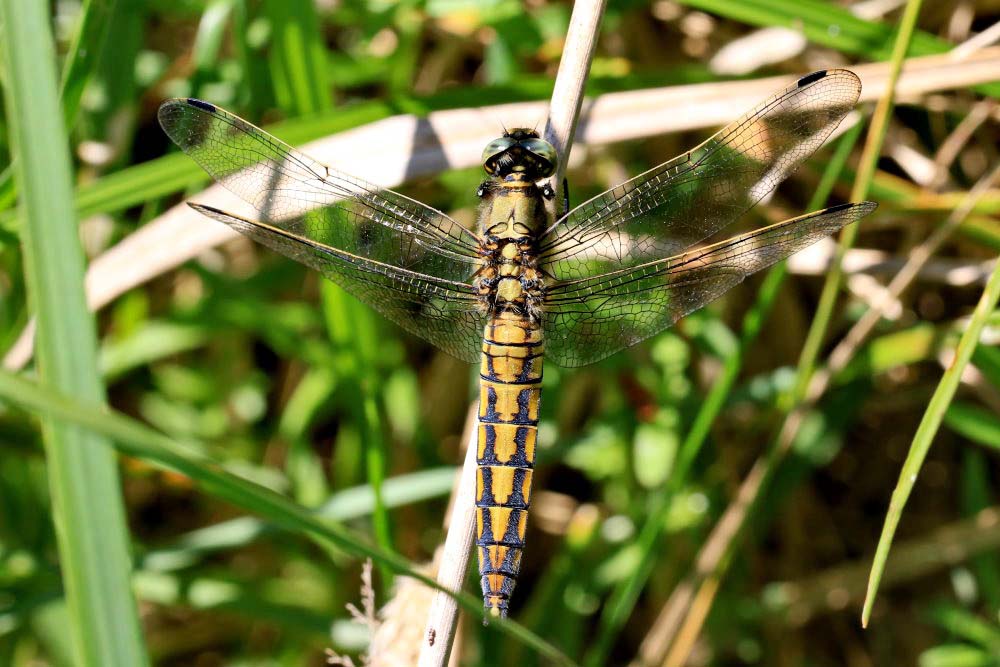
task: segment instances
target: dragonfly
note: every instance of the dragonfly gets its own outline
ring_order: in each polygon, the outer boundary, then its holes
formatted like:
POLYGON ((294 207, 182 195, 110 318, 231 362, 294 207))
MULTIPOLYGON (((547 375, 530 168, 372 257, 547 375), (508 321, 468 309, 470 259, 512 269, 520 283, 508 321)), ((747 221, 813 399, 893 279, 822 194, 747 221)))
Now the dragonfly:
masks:
POLYGON ((726 292, 750 276, 873 212, 873 202, 841 204, 709 244, 705 242, 746 213, 823 144, 859 99, 859 77, 847 70, 833 68, 804 76, 692 149, 560 214, 551 180, 560 158, 552 145, 530 129, 509 129, 486 146, 481 157, 486 177, 476 192, 480 201, 478 228, 472 231, 440 211, 316 161, 242 119, 207 102, 191 98, 167 100, 159 109, 158 120, 168 136, 218 182, 254 207, 258 218, 250 219, 192 202, 192 208, 319 272, 410 333, 479 368, 475 543, 486 616, 506 616, 523 555, 536 449, 544 359, 568 368, 597 362, 654 335, 726 292))

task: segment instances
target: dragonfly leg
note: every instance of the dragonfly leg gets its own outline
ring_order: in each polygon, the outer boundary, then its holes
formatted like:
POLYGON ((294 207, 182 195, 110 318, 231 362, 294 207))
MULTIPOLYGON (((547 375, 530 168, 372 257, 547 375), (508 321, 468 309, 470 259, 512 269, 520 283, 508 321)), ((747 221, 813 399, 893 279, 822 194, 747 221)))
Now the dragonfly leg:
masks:
MULTIPOLYGON (((563 192, 563 207, 560 215, 568 211, 570 202, 569 200, 568 185, 568 180, 564 177, 562 190, 563 192)), ((542 196, 547 200, 551 200, 555 197, 556 193, 550 182, 546 182, 542 187, 541 192, 542 196)))
POLYGON ((481 199, 490 191, 491 187, 491 180, 484 180, 478 187, 476 191, 476 196, 481 199))

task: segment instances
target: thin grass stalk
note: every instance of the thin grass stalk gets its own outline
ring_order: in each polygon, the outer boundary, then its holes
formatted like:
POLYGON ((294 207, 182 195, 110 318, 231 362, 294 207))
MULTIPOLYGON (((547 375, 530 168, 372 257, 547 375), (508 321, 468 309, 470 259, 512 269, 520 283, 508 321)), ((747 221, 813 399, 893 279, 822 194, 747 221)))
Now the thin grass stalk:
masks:
MULTIPOLYGON (((27 289, 38 319, 38 370, 42 383, 100 406, 106 399, 97 368, 95 323, 87 307, 83 288, 84 260, 74 213, 68 141, 58 101, 55 56, 46 3, 6 0, 0 2, 7 88, 5 99, 17 161, 15 172, 19 185, 24 223, 21 233, 25 256, 27 289)), ((129 540, 115 455, 106 438, 48 416, 42 425, 54 519, 75 663, 89 667, 140 667, 149 663, 142 641, 139 621, 130 583, 129 540)))
POLYGON ((588 74, 598 38, 600 25, 607 1, 597 0, 580 0, 574 4, 561 60, 553 90, 549 111, 543 136, 556 150, 559 160, 552 178, 556 192, 557 211, 563 199, 564 191, 564 179, 577 127, 588 74))
POLYGON ((915 484, 917 477, 946 411, 951 403, 961 379, 962 374, 978 344, 980 335, 1000 296, 1000 258, 997 263, 976 307, 969 323, 956 348, 954 358, 947 368, 931 399, 915 434, 892 496, 873 561, 861 618, 862 626, 867 627, 892 543, 902 512, 915 484))
MULTIPOLYGON (((370 544, 366 537, 320 515, 315 510, 304 507, 266 487, 227 471, 222 463, 202 453, 209 448, 202 443, 178 444, 168 437, 125 415, 92 402, 84 402, 0 370, 0 399, 34 412, 79 426, 86 430, 107 437, 119 452, 145 461, 156 467, 187 476, 203 491, 245 510, 259 515, 278 528, 294 534, 308 536, 324 547, 334 547, 361 559, 369 558, 437 590, 442 590, 435 580, 421 573, 418 568, 398 553, 386 551, 370 544)), ((496 624, 503 633, 524 644, 556 664, 569 666, 576 665, 556 647, 515 622, 509 620, 496 624)), ((468 594, 444 591, 458 599, 459 603, 473 614, 484 617, 481 600, 468 594)), ((99 447, 78 447, 90 456, 99 447)), ((95 440, 88 440, 80 444, 93 445, 95 440)), ((129 667, 145 663, 131 663, 129 667)))
MULTIPOLYGON (((602 0, 581 0, 574 4, 562 57, 554 86, 544 136, 556 149, 560 159, 552 179, 557 193, 557 211, 561 200, 562 182, 575 133, 586 81, 606 3, 602 0)), ((472 428, 458 496, 455 502, 438 574, 438 581, 442 588, 459 590, 465 578, 472 543, 474 522, 475 458, 478 431, 472 428)), ((420 667, 445 667, 451 654, 457 623, 457 608, 452 599, 437 595, 430 610, 419 661, 420 667)), ((495 618, 491 623, 506 622, 495 618)))
MULTIPOLYGON (((476 409, 470 409, 465 430, 466 451, 456 491, 451 499, 450 510, 445 543, 442 550, 437 579, 439 585, 451 591, 460 591, 465 580, 469 562, 474 531, 478 430, 476 426, 476 409)), ((431 667, 449 664, 458 622, 458 606, 452 596, 438 592, 432 601, 429 611, 418 662, 419 667, 431 667)))

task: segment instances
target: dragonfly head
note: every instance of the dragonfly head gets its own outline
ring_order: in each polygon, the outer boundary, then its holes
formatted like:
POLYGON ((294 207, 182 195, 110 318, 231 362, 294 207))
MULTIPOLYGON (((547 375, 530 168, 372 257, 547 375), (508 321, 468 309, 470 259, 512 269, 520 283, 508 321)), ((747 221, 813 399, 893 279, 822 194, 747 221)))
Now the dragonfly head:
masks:
POLYGON ((550 176, 555 170, 557 163, 557 157, 555 149, 550 143, 540 138, 536 130, 516 128, 504 132, 503 136, 490 142, 483 151, 482 158, 484 170, 491 176, 502 178, 512 174, 520 174, 529 180, 534 181, 550 176))

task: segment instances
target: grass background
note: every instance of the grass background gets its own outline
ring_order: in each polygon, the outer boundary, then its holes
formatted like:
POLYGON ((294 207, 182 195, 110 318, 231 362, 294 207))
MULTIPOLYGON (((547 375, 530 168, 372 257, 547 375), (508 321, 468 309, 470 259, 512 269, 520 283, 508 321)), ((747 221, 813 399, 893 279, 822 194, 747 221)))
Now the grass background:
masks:
MULTIPOLYGON (((814 324, 824 280, 776 272, 756 277, 672 330, 589 369, 546 368, 538 471, 528 547, 512 614, 519 624, 583 665, 627 664, 670 639, 669 665, 988 665, 1000 663, 1000 577, 996 450, 1000 445, 1000 372, 994 292, 927 272, 902 297, 897 318, 882 321, 811 411, 788 450, 773 444, 809 379, 812 362, 800 356, 812 327, 819 363, 871 306, 872 282, 849 274, 829 318, 814 324), (858 625, 865 583, 896 479, 919 429, 925 446, 935 437, 902 518, 868 631, 858 625), (709 538, 749 474, 766 479, 709 574, 698 570, 717 543, 709 538), (972 361, 964 374, 943 374, 957 351, 972 361), (662 618, 680 608, 687 632, 672 631, 662 618), (966 334, 976 303, 982 343, 966 334)), ((128 532, 135 558, 136 618, 118 618, 122 628, 141 621, 146 652, 156 665, 319 665, 327 647, 346 654, 365 650, 366 634, 343 607, 358 602, 362 556, 376 554, 376 603, 392 599, 391 571, 429 560, 439 543, 467 408, 474 397, 474 370, 413 339, 299 266, 238 240, 128 293, 97 314, 97 357, 112 416, 93 406, 100 393, 36 388, 36 368, 0 382, 0 665, 82 665, 70 628, 85 633, 85 614, 65 596, 74 556, 58 548, 52 519, 53 460, 44 450, 38 413, 79 421, 121 446, 121 486, 84 499, 82 524, 128 532), (119 527, 109 503, 123 494, 128 524, 119 527)), ((571 8, 566 3, 187 1, 60 2, 50 17, 59 58, 62 106, 84 253, 94 257, 206 182, 197 167, 171 149, 153 115, 165 96, 204 97, 260 124, 283 121, 304 140, 402 112, 548 98, 571 8)), ((611 2, 588 86, 590 93, 729 79, 712 56, 765 26, 793 26, 809 39, 803 47, 767 64, 759 44, 742 42, 748 77, 890 59, 904 3, 879 18, 855 18, 846 4, 811 0, 611 2)), ((958 126, 997 93, 988 86, 904 101, 886 117, 887 135, 869 185, 881 209, 858 227, 857 246, 905 259, 997 163, 997 113, 994 107, 933 183, 917 182, 921 157, 934 159, 958 126), (936 192, 950 196, 948 208, 926 204, 936 192)), ((13 208, 30 195, 12 164, 0 174, 0 352, 9 349, 32 314, 49 324, 25 271, 29 220, 13 208)), ((762 224, 768 209, 793 214, 850 197, 866 134, 863 129, 826 148, 741 225, 762 224)), ((590 196, 701 141, 701 132, 590 149, 569 175, 574 202, 590 196)), ((995 2, 925 3, 908 46, 909 56, 942 52, 1000 19, 995 2)), ((996 188, 937 254, 953 268, 976 268, 999 250, 996 188)), ((505 634, 472 621, 461 634, 463 665, 550 664, 525 634, 505 634)), ((469 168, 406 184, 401 191, 444 210, 471 218, 481 171, 469 168)), ((413 649, 425 619, 413 610, 389 618, 380 639, 413 649)), ((0 90, 9 110, 37 81, 19 87, 8 55, 0 90)), ((11 164, 14 117, 0 116, 0 168, 11 164)), ((43 288, 79 307, 77 293, 51 281, 43 288)), ((111 648, 104 664, 130 664, 127 649, 111 648)), ((391 604, 418 604, 407 587, 391 604)), ((94 586, 80 596, 118 595, 94 586)))

